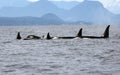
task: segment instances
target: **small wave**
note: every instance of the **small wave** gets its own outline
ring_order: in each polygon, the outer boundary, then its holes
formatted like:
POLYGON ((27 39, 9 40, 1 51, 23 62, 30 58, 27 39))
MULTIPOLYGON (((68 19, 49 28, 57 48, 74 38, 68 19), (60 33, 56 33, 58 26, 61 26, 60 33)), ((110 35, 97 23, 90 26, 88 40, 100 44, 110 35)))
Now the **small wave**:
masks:
POLYGON ((62 57, 66 55, 65 53, 54 53, 53 56, 58 57, 62 57))
POLYGON ((9 65, 3 66, 9 68, 18 66, 19 65, 21 64, 13 64, 9 65))
POLYGON ((14 70, 7 70, 3 71, 3 72, 7 73, 16 71, 14 70))
POLYGON ((52 71, 52 69, 39 69, 39 72, 45 72, 52 71))
POLYGON ((35 68, 31 65, 20 65, 22 66, 18 68, 22 69, 23 67, 23 69, 30 68, 35 68))
POLYGON ((4 43, 2 44, 13 43, 10 41, 5 41, 1 43, 4 43))
POLYGON ((15 56, 22 55, 20 56, 25 56, 29 53, 14 53, 9 55, 15 56))
POLYGON ((53 65, 51 66, 50 67, 50 68, 54 68, 55 69, 64 67, 60 65, 53 65))
POLYGON ((116 50, 109 50, 105 52, 105 54, 109 54, 114 52, 116 50))
POLYGON ((25 69, 28 68, 26 69, 33 68, 34 68, 33 65, 29 65, 25 64, 27 65, 15 64, 11 64, 13 65, 7 65, 4 67, 9 68, 16 68, 21 69, 25 69))

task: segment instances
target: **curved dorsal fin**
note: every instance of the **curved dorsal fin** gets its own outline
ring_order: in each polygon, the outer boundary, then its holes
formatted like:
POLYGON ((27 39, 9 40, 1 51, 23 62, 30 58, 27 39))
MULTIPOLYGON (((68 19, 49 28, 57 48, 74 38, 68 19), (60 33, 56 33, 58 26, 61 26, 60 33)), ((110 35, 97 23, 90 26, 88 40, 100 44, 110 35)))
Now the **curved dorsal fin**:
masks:
POLYGON ((78 37, 82 37, 82 28, 81 28, 78 33, 77 36, 78 37))
POLYGON ((19 31, 16 38, 17 39, 19 40, 22 39, 19 31))
POLYGON ((105 30, 104 34, 104 38, 109 38, 109 30, 110 26, 109 24, 105 30))
POLYGON ((48 31, 47 36, 46 40, 47 39, 49 39, 47 40, 52 39, 48 31))

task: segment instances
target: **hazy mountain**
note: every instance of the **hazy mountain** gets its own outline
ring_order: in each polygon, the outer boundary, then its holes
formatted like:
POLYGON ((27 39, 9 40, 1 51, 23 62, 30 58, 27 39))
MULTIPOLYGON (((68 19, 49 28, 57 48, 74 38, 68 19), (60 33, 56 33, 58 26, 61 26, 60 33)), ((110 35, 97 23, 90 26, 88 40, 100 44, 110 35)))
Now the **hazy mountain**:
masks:
POLYGON ((114 24, 116 23, 116 24, 120 25, 120 15, 117 15, 113 17, 112 20, 112 21, 116 22, 112 24, 114 24))
POLYGON ((37 25, 39 23, 40 19, 41 18, 31 17, 12 17, 14 18, 10 17, 0 17, 0 25, 34 25, 32 24, 37 25))
POLYGON ((0 17, 0 25, 58 25, 66 23, 65 22, 57 16, 53 14, 49 14, 51 13, 47 14, 46 14, 41 17, 42 18, 34 17, 12 17, 14 18, 10 17, 12 18, 8 17, 0 17))
POLYGON ((49 13, 47 14, 46 14, 39 18, 40 17, 0 17, 0 26, 3 25, 10 25, 8 26, 13 25, 55 25, 68 24, 88 24, 89 25, 93 23, 81 21, 73 22, 72 21, 68 22, 63 21, 63 20, 54 14, 49 13))
MULTIPOLYGON (((12 18, 12 21, 9 18, 5 18, 6 20, 6 22, 9 21, 8 23, 10 23, 10 20, 13 23, 14 20, 16 24, 18 22, 22 23, 22 20, 24 23, 31 24, 29 23, 34 24, 44 24, 43 22, 45 22, 45 24, 61 24, 65 23, 70 24, 70 23, 73 24, 79 24, 83 23, 90 24, 88 23, 92 24, 90 23, 97 24, 120 24, 119 19, 120 21, 120 15, 116 15, 112 13, 106 9, 104 7, 100 2, 96 1, 90 1, 86 0, 80 3, 78 2, 79 3, 74 2, 73 5, 71 2, 67 4, 66 2, 64 2, 60 3, 63 4, 64 4, 63 6, 64 8, 65 4, 66 3, 66 5, 72 4, 71 5, 71 6, 75 6, 74 7, 68 10, 62 9, 60 7, 56 7, 60 5, 58 4, 57 6, 53 3, 51 1, 45 0, 41 0, 38 2, 32 3, 25 7, 5 7, 0 10, 1 11, 0 14, 1 17, 20 17, 22 18, 12 18), (23 16, 33 16, 31 17, 25 17, 23 16), (52 13, 53 14, 48 14, 48 13, 52 13), (38 18, 35 17, 40 17, 38 18)), ((3 23, 5 20, 3 20, 4 18, 3 19, 1 18, 0 22, 3 23)))
POLYGON ((4 18, 4 16, 7 17, 13 17, 26 16, 30 16, 39 17, 47 13, 59 14, 60 13, 64 11, 65 10, 60 9, 50 1, 46 0, 41 0, 38 2, 32 3, 25 7, 5 7, 0 10, 1 11, 3 12, 0 12, 0 16, 1 14, 4 18))
POLYGON ((68 16, 68 18, 70 14, 72 17, 72 19, 70 16, 71 19, 85 21, 92 22, 96 24, 107 24, 112 22, 111 19, 112 21, 112 17, 116 16, 115 15, 107 10, 108 9, 105 9, 101 3, 97 1, 91 1, 85 0, 85 1, 72 8, 69 12, 70 12, 68 16))
POLYGON ((55 24, 59 25, 60 24, 64 24, 64 21, 62 19, 55 15, 50 13, 43 15, 40 19, 42 20, 40 22, 43 24, 47 24, 47 25, 51 24, 55 24))

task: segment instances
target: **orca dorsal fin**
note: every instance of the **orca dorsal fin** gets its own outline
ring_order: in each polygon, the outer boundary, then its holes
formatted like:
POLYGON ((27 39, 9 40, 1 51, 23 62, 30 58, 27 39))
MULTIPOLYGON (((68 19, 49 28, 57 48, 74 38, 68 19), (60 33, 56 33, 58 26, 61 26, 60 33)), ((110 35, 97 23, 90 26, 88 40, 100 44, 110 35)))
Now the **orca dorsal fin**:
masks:
POLYGON ((77 36, 78 37, 82 37, 82 28, 81 28, 78 33, 77 36))
POLYGON ((104 38, 109 38, 109 30, 110 26, 109 24, 105 30, 104 34, 104 38))
POLYGON ((17 39, 19 40, 22 39, 19 31, 16 38, 17 39))
POLYGON ((47 36, 46 40, 47 39, 49 39, 47 40, 52 39, 48 31, 47 36))

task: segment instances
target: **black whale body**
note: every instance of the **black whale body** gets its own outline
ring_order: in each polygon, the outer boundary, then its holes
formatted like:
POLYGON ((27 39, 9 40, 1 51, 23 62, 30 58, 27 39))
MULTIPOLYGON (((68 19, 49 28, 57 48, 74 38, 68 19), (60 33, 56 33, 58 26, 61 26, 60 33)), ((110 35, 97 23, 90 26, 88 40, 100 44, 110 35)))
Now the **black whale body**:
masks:
MULTIPOLYGON (((102 36, 82 36, 82 28, 80 29, 77 35, 78 36, 74 36, 62 37, 57 37, 57 39, 73 39, 77 37, 80 38, 84 38, 97 39, 102 39, 109 38, 109 31, 110 25, 108 25, 104 32, 104 35, 102 36)), ((34 40, 43 39, 41 37, 33 35, 28 35, 27 37, 22 40, 34 40)), ((49 40, 54 39, 56 37, 51 37, 49 31, 47 34, 47 37, 44 39, 49 40)), ((22 39, 20 35, 20 32, 18 32, 16 39, 20 40, 21 39, 22 39)))
POLYGON ((85 38, 98 39, 109 38, 109 31, 110 25, 108 25, 104 32, 104 35, 102 36, 82 36, 82 28, 81 31, 81 38, 85 38))
MULTIPOLYGON (((96 39, 102 39, 109 38, 109 31, 110 25, 108 25, 107 28, 106 28, 103 36, 82 36, 82 28, 80 29, 77 35, 78 36, 72 37, 56 37, 59 39, 73 39, 77 37, 81 38, 85 38, 96 39)), ((55 37, 51 37, 49 33, 48 32, 46 40, 47 39, 53 39, 55 37)))
POLYGON ((33 35, 30 35, 25 38, 24 39, 24 40, 28 40, 35 39, 33 40, 37 39, 35 40, 40 39, 41 39, 41 37, 33 35))

